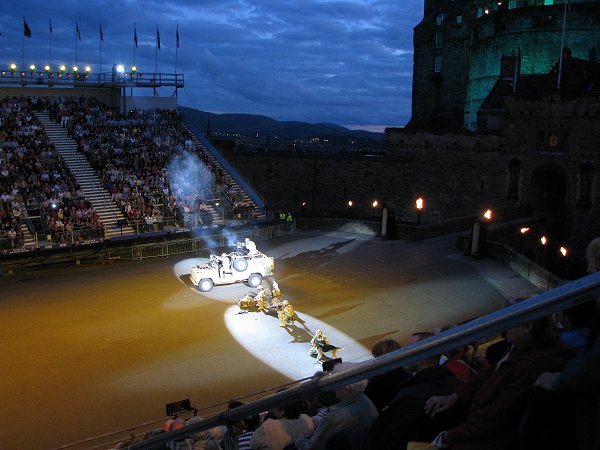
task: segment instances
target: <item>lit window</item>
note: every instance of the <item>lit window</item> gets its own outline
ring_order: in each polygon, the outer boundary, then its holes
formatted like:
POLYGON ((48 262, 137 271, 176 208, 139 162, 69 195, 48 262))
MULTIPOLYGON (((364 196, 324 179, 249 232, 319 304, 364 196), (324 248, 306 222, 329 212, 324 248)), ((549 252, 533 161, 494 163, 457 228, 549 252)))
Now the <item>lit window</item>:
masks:
POLYGON ((441 48, 442 46, 442 33, 440 32, 436 32, 435 37, 435 47, 437 48, 441 48))
POLYGON ((440 73, 441 71, 442 58, 441 56, 437 56, 435 57, 434 66, 434 70, 436 73, 440 73))
POLYGON ((483 13, 483 9, 482 8, 478 8, 477 13, 477 18, 478 18, 482 17, 483 13))
POLYGON ((457 16, 456 19, 456 23, 458 24, 462 24, 462 16, 457 16))
POLYGON ((447 16, 448 15, 444 13, 437 15, 437 25, 441 25, 446 18, 447 16))
POLYGON ((508 9, 515 9, 517 7, 517 3, 516 0, 509 0, 508 5, 508 9))
POLYGON ((544 5, 552 5, 554 4, 554 0, 544 0, 544 5))

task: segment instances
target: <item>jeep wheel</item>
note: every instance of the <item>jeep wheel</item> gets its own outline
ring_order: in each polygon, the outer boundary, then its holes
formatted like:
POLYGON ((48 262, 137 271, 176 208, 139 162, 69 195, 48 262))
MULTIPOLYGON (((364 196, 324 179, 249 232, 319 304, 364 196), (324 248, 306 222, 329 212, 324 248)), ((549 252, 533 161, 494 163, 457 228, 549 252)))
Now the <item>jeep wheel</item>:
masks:
POLYGON ((256 273, 254 273, 249 276, 248 281, 249 286, 250 286, 254 288, 258 287, 262 282, 263 278, 260 274, 256 273))
POLYGON ((206 279, 201 279, 199 283, 198 284, 198 289, 203 292, 207 292, 211 290, 214 285, 213 281, 208 278, 204 278, 206 279))
POLYGON ((242 272, 246 270, 248 266, 248 262, 245 258, 241 257, 243 258, 238 258, 234 260, 232 265, 234 269, 240 272, 242 272))

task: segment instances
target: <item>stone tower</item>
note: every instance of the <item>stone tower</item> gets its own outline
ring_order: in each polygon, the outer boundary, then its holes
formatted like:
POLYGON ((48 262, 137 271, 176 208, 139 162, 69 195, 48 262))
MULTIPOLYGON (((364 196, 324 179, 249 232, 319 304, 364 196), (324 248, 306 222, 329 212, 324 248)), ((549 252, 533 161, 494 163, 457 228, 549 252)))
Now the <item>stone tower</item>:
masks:
POLYGON ((464 127, 476 130, 477 111, 500 75, 502 57, 520 55, 520 75, 546 73, 556 65, 560 58, 563 45, 576 58, 595 61, 600 51, 600 0, 570 0, 567 6, 564 0, 499 0, 495 1, 477 0, 426 0, 424 4, 424 18, 414 29, 413 108, 410 126, 419 129, 435 130, 464 127))

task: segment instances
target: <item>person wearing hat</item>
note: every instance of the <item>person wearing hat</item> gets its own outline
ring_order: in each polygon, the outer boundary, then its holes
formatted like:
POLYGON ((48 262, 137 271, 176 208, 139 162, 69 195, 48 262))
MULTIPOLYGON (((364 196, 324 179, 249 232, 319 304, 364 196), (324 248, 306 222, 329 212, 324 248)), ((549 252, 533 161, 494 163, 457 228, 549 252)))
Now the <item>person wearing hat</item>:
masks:
POLYGON ((250 238, 245 238, 245 246, 247 250, 249 255, 252 255, 257 253, 257 248, 255 242, 249 239, 250 238))
POLYGON ((281 303, 281 307, 278 310, 278 317, 280 321, 280 325, 278 326, 285 327, 286 325, 290 326, 293 325, 295 320, 299 320, 292 305, 286 300, 281 303))

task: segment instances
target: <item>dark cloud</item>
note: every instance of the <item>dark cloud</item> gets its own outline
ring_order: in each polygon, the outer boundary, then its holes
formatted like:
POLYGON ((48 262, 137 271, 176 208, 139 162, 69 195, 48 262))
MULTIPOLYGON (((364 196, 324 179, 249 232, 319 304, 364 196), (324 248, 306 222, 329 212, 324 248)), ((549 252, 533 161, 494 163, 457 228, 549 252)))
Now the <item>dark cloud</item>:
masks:
POLYGON ((179 104, 217 112, 241 112, 263 114, 282 120, 299 120, 311 122, 331 122, 348 125, 403 125, 410 117, 412 66, 412 30, 422 17, 422 1, 367 0, 345 1, 310 0, 297 1, 271 0, 140 1, 102 2, 93 0, 50 2, 35 0, 16 4, 0 12, 0 38, 6 67, 10 62, 23 63, 23 16, 33 32, 32 39, 25 39, 25 63, 46 64, 50 55, 48 20, 52 19, 52 64, 91 64, 97 72, 100 58, 99 23, 103 26, 102 70, 108 72, 114 61, 131 66, 134 57, 133 34, 135 22, 138 36, 138 47, 135 51, 135 62, 141 71, 171 73, 175 71, 175 29, 179 24, 180 46, 177 56, 177 71, 185 75, 185 91, 179 94, 179 104), (75 50, 75 21, 79 23, 82 39, 75 50), (157 54, 155 46, 157 24, 160 28, 161 48, 157 54))

